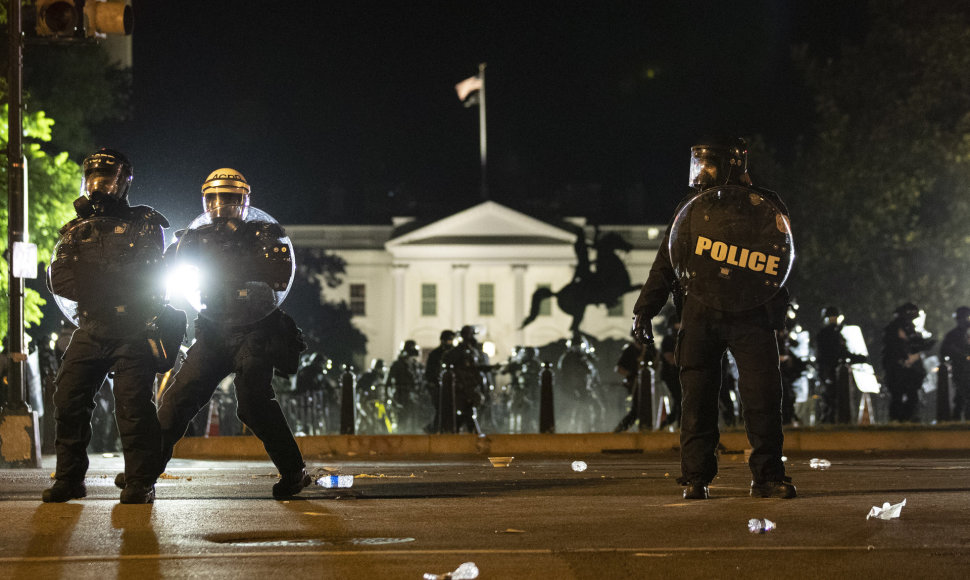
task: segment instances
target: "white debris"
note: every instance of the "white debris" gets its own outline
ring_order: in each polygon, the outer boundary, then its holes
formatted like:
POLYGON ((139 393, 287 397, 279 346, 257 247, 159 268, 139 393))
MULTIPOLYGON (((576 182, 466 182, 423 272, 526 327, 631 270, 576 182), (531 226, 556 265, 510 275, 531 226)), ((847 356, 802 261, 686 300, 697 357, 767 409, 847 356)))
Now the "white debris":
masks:
POLYGON ((885 502, 881 508, 877 506, 873 506, 870 510, 866 518, 867 520, 874 517, 877 518, 887 520, 900 517, 902 507, 906 505, 906 499, 904 499, 899 503, 891 505, 889 502, 885 502))

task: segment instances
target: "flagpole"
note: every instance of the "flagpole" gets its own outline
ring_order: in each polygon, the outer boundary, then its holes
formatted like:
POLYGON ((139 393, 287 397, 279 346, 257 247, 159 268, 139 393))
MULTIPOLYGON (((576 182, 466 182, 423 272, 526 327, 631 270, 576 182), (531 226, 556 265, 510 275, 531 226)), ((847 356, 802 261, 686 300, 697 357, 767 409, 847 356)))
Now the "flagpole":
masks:
POLYGON ((487 141, 486 118, 485 70, 487 63, 479 63, 479 76, 481 80, 481 87, 479 91, 480 152, 481 172, 481 196, 483 201, 489 199, 487 176, 487 141))

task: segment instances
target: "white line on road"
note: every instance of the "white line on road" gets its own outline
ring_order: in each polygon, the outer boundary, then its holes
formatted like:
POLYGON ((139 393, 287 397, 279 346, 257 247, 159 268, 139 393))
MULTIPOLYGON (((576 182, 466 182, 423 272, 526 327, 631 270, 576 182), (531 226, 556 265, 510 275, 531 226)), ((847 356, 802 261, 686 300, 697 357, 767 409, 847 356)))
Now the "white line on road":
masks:
MULTIPOLYGON (((708 552, 772 552, 853 551, 864 552, 878 549, 871 546, 763 546, 759 547, 727 546, 712 546, 708 547, 630 548, 530 549, 483 549, 365 550, 275 551, 241 552, 218 552, 202 554, 138 554, 116 555, 79 555, 24 557, 0 557, 0 564, 35 563, 49 563, 153 560, 168 560, 254 558, 365 556, 438 555, 544 555, 579 553, 631 553, 635 555, 708 552)), ((934 546, 934 550, 947 549, 942 546, 934 546)))

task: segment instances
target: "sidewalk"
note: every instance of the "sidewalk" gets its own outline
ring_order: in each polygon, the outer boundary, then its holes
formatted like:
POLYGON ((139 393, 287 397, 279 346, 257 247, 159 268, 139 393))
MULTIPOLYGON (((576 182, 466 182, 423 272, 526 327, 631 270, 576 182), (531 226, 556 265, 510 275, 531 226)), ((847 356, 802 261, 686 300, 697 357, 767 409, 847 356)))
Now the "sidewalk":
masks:
MULTIPOLYGON (((437 435, 343 435, 298 437, 297 441, 305 457, 311 459, 340 456, 393 456, 565 454, 613 452, 618 453, 645 453, 669 451, 679 447, 679 432, 660 431, 640 433, 536 434, 474 436, 469 434, 437 435)), ((935 425, 795 428, 785 431, 785 452, 827 451, 832 452, 970 450, 970 423, 935 425)), ((266 455, 261 443, 255 436, 199 437, 183 438, 175 448, 175 457, 190 459, 263 459, 266 455)), ((721 443, 727 451, 742 452, 749 447, 743 430, 730 430, 721 433, 721 443)))

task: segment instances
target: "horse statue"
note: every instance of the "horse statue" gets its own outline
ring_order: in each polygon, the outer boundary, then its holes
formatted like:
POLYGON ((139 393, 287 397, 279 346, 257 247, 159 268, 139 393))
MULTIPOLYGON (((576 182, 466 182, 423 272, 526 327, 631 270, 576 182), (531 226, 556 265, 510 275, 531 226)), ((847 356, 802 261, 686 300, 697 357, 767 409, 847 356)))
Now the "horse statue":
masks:
POLYGON ((631 284, 630 277, 625 265, 616 253, 618 251, 629 252, 633 246, 616 232, 608 232, 600 237, 598 226, 595 230, 593 247, 596 251, 595 269, 591 268, 585 234, 581 229, 578 233, 575 248, 578 261, 572 282, 555 292, 548 288, 538 288, 532 296, 530 313, 524 320, 520 328, 523 328, 535 320, 543 300, 555 297, 559 308, 572 317, 571 332, 578 333, 587 306, 598 304, 613 306, 626 293, 640 289, 639 285, 631 284))

